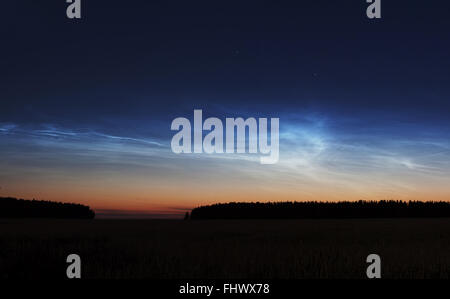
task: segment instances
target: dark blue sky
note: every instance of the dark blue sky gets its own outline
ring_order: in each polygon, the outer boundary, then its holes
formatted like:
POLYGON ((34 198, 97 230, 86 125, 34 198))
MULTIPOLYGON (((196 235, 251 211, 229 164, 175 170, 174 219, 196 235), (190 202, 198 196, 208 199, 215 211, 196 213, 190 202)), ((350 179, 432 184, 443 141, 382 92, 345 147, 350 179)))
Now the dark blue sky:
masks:
MULTIPOLYGON (((82 0, 82 20, 68 20, 65 0, 32 1, 22 0, 2 3, 0 62, 0 167, 4 170, 0 177, 0 194, 53 198, 62 192, 48 187, 55 183, 63 190, 78 188, 81 199, 89 203, 95 198, 118 195, 128 196, 128 188, 133 188, 143 201, 149 198, 147 187, 173 199, 180 195, 170 193, 172 183, 183 181, 182 193, 196 198, 207 197, 208 191, 198 194, 191 190, 204 188, 204 179, 214 186, 215 171, 224 195, 228 185, 245 190, 262 190, 273 183, 276 198, 315 199, 327 190, 333 190, 333 198, 409 199, 432 193, 439 199, 449 195, 450 159, 450 5, 448 1, 382 0, 382 20, 369 20, 364 13, 368 4, 363 0, 259 1, 150 1, 82 0), (193 109, 203 109, 204 117, 280 117, 280 163, 262 170, 245 158, 232 162, 201 157, 175 157, 170 150, 170 121, 179 116, 192 118, 193 109), (98 178, 104 183, 90 186, 98 178), (268 176, 267 169, 276 173, 274 177, 268 176), (24 180, 29 188, 22 192, 24 180), (206 177, 192 173, 209 173, 206 177), (270 180, 255 181, 256 177, 270 180)), ((99 202, 93 206, 111 209, 116 205, 99 202)))
POLYGON ((450 10, 446 1, 382 1, 382 20, 369 20, 365 15, 366 1, 128 1, 83 1, 83 20, 73 21, 65 17, 65 1, 52 0, 41 3, 34 1, 15 1, 7 4, 2 18, 1 77, 2 87, 0 91, 1 104, 0 115, 3 122, 36 123, 58 123, 70 125, 102 125, 102 121, 115 123, 119 128, 122 121, 168 120, 199 107, 213 114, 222 109, 251 114, 258 112, 280 114, 293 109, 306 109, 328 114, 373 115, 382 122, 385 118, 448 124, 450 85, 450 10))

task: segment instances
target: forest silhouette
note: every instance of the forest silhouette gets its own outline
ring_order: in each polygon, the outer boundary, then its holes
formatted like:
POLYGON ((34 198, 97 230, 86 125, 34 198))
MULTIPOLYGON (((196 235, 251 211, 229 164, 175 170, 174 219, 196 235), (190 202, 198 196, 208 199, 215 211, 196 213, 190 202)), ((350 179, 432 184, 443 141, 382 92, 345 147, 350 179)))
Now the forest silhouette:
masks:
MULTIPOLYGON (((221 203, 194 208, 190 214, 186 213, 184 220, 215 219, 319 219, 328 218, 332 219, 343 218, 443 218, 450 217, 450 202, 438 201, 396 201, 392 200, 366 201, 321 202, 317 201, 303 202, 239 202, 221 203)), ((0 197, 0 218, 68 218, 91 219, 95 218, 95 212, 88 206, 78 204, 36 200, 28 200, 9 197, 0 197)))
POLYGON ((10 197, 0 197, 0 218, 66 218, 93 219, 96 213, 87 206, 79 204, 48 201, 19 199, 10 197))
POLYGON ((190 218, 194 220, 199 219, 306 219, 335 218, 429 218, 450 217, 450 202, 396 201, 392 200, 364 201, 320 202, 316 201, 308 202, 269 202, 265 203, 257 202, 235 202, 197 207, 191 211, 190 218))

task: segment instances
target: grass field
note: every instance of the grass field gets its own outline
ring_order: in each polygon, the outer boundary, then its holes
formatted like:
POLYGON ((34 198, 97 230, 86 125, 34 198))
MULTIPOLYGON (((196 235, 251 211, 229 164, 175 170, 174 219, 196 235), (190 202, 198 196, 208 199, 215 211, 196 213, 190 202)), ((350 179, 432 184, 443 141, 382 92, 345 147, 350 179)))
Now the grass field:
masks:
POLYGON ((206 221, 146 220, 17 220, 2 219, 0 223, 0 278, 65 278, 67 254, 75 253, 81 256, 83 278, 119 278, 136 279, 159 278, 222 278, 281 279, 314 278, 366 278, 366 260, 367 254, 376 253, 382 257, 382 278, 450 278, 450 219, 375 219, 353 220, 240 220, 206 221))

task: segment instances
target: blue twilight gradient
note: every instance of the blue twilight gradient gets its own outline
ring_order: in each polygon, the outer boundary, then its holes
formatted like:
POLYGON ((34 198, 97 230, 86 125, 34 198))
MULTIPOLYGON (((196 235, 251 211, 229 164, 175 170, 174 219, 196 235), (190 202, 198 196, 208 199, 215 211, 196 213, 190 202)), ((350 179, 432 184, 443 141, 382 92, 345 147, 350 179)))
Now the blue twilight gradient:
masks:
POLYGON ((435 189, 443 197, 449 195, 450 153, 450 26, 448 1, 383 1, 381 20, 368 20, 365 15, 366 1, 135 1, 99 1, 83 1, 83 20, 68 20, 65 16, 65 1, 17 1, 3 5, 2 45, 0 54, 0 195, 7 195, 10 184, 37 180, 43 184, 82 179, 86 177, 99 178, 144 177, 157 186, 172 181, 183 181, 190 186, 203 186, 212 182, 224 189, 239 181, 242 188, 274 184, 285 192, 299 193, 299 199, 313 197, 313 188, 329 190, 331 199, 341 199, 351 192, 362 198, 380 189, 379 197, 409 198, 405 194, 424 194, 435 189), (170 151, 170 121, 179 116, 193 118, 193 109, 202 109, 205 117, 280 117, 280 163, 263 169, 258 163, 258 157, 249 155, 176 156, 170 151))

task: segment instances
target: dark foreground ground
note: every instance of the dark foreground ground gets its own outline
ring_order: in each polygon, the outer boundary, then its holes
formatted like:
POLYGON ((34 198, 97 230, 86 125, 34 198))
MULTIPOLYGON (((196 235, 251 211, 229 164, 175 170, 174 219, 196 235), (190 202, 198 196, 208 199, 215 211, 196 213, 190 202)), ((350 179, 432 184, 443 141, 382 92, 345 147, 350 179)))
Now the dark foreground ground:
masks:
POLYGON ((231 278, 272 279, 323 278, 366 278, 366 256, 371 253, 378 253, 382 258, 382 278, 450 278, 450 219, 390 219, 338 220, 231 220, 201 221, 135 220, 10 220, 2 219, 0 223, 0 278, 66 278, 66 256, 74 252, 81 257, 83 278, 182 278, 231 278))

